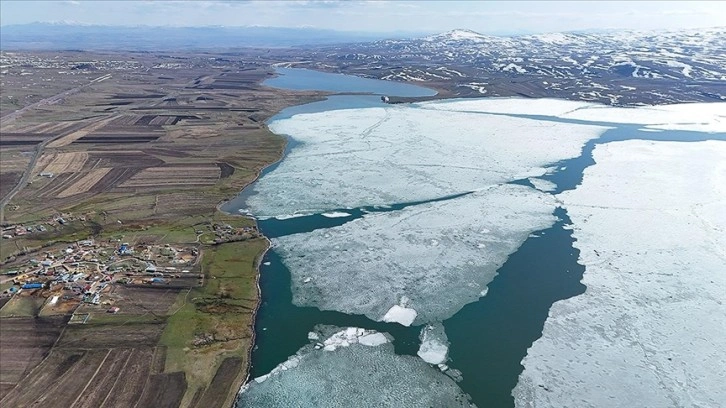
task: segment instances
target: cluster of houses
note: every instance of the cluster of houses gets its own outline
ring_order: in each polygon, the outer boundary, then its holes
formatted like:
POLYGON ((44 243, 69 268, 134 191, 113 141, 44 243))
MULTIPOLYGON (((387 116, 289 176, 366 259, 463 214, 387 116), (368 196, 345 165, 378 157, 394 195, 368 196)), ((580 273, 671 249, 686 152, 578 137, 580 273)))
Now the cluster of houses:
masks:
MULTIPOLYGON (((259 232, 255 226, 235 227, 228 224, 222 224, 216 223, 212 225, 212 229, 215 233, 214 244, 218 244, 228 242, 239 241, 254 238, 260 236, 259 232)), ((196 232, 200 234, 204 232, 200 230, 196 232)))
MULTIPOLYGON (((11 281, 12 285, 3 291, 0 296, 30 295, 48 298, 52 304, 70 302, 98 305, 109 304, 102 300, 103 294, 112 283, 127 284, 131 283, 156 285, 165 283, 168 278, 178 277, 175 273, 185 273, 196 264, 199 252, 195 246, 186 248, 167 245, 140 245, 133 247, 129 243, 112 240, 101 242, 88 239, 78 241, 63 248, 45 252, 42 258, 30 258, 22 266, 4 272, 5 281, 11 281)), ((118 308, 114 311, 109 309, 110 314, 118 312, 118 308)))
MULTIPOLYGON (((2 227, 2 239, 12 239, 16 237, 21 237, 29 234, 45 232, 49 229, 55 228, 66 224, 76 218, 69 214, 58 214, 43 222, 30 225, 24 225, 20 224, 16 225, 8 225, 2 227)), ((86 220, 82 216, 81 221, 86 220)))

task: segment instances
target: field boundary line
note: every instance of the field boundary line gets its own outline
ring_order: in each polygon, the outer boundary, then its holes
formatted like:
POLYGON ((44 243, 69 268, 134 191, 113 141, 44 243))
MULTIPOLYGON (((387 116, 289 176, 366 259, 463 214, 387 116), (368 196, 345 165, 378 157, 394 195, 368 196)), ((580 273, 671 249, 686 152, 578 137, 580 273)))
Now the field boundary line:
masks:
POLYGON ((133 348, 132 350, 127 357, 121 370, 119 370, 119 375, 117 375, 111 388, 110 388, 108 393, 104 399, 98 407, 98 408, 102 408, 112 394, 112 393, 117 385, 118 381, 122 376, 125 372, 127 366, 133 355, 135 350, 133 348))
POLYGON ((112 348, 107 351, 107 353, 104 357, 104 358, 98 366, 92 377, 91 377, 77 397, 74 401, 70 406, 71 407, 75 406, 76 404, 83 395, 93 380, 101 369, 101 368, 110 354, 114 349, 112 348))

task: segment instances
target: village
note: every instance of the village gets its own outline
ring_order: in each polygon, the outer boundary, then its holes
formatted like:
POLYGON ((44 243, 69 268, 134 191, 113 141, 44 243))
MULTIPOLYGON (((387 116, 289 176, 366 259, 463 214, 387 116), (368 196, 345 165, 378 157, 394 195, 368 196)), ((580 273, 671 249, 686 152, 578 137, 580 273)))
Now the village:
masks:
MULTIPOLYGON (((142 239, 128 242, 118 237, 98 239, 87 238, 68 244, 59 244, 34 253, 33 257, 23 257, 9 263, 0 273, 0 312, 4 316, 23 315, 28 314, 28 309, 36 309, 38 315, 74 315, 70 322, 84 323, 90 313, 103 313, 116 314, 122 311, 129 292, 134 288, 185 289, 202 286, 204 282, 204 275, 200 263, 201 253, 205 245, 214 245, 258 237, 258 232, 255 226, 233 227, 228 224, 215 223, 195 231, 198 242, 187 244, 150 243, 142 239), (78 322, 75 315, 81 313, 82 318, 78 322)), ((46 224, 5 226, 3 240, 7 245, 13 238, 40 231, 52 225, 61 226, 73 215, 56 216, 46 224)))

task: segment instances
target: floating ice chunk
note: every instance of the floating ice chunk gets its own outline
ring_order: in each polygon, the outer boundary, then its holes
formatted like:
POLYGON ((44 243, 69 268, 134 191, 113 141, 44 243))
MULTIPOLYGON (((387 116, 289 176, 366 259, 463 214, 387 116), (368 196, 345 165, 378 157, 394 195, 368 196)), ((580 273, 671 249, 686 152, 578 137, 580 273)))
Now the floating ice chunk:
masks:
POLYGON ((299 213, 296 213, 292 214, 278 215, 271 218, 273 218, 279 220, 284 220, 297 218, 304 217, 309 215, 311 214, 299 213))
POLYGON ((372 333, 374 334, 369 334, 361 336, 358 341, 360 344, 368 346, 378 346, 389 342, 385 335, 381 333, 372 333))
POLYGON ((434 323, 436 324, 426 326, 422 329, 420 337, 422 342, 417 355, 430 364, 439 365, 445 363, 448 357, 448 340, 443 327, 442 323, 434 323))
POLYGON ((556 184, 550 181, 538 178, 530 178, 528 179, 537 190, 545 192, 550 192, 555 190, 557 186, 556 184))
POLYGON ((726 233, 726 142, 653 142, 633 140, 600 145, 593 151, 596 164, 586 170, 581 185, 560 195, 574 226, 575 245, 580 251, 580 261, 586 268, 582 282, 588 287, 583 295, 556 302, 551 308, 540 339, 534 342, 522 362, 524 369, 512 394, 518 407, 567 406, 632 406, 669 407, 721 406, 726 399, 723 381, 726 375, 726 337, 723 332, 726 327, 726 233))
POLYGON ((386 322, 395 322, 400 324, 404 326, 410 326, 416 318, 417 314, 416 310, 409 308, 403 307, 398 305, 394 305, 389 309, 383 317, 382 320, 386 322))
POLYGON ((417 205, 398 211, 370 214, 337 227, 275 238, 276 250, 292 274, 293 304, 353 314, 363 314, 374 320, 384 319, 409 324, 442 321, 456 313, 463 306, 478 299, 483 288, 494 278, 497 270, 531 233, 551 226, 555 219, 552 214, 557 204, 553 196, 525 186, 506 184, 450 200, 417 205), (410 298, 405 305, 400 302, 403 296, 410 298), (439 241, 439 246, 430 246, 431 240, 439 241), (308 276, 313 278, 309 283, 303 283, 308 276))
POLYGON ((349 342, 348 347, 339 347, 333 352, 315 349, 313 344, 303 347, 297 354, 265 376, 260 377, 242 387, 236 403, 237 407, 264 407, 268 408, 307 407, 331 408, 345 406, 368 407, 471 407, 469 399, 450 377, 416 357, 395 354, 392 345, 383 333, 359 329, 342 329, 333 334, 339 342, 343 338, 350 340, 350 335, 364 333, 357 342, 349 342))
POLYGON ((322 213, 321 215, 328 218, 341 218, 353 216, 351 214, 344 212, 328 212, 326 213, 322 213))
MULTIPOLYGON (((349 347, 351 344, 355 344, 360 342, 367 346, 377 346, 389 342, 389 340, 385 334, 376 332, 371 330, 367 330, 360 328, 351 327, 338 331, 329 336, 322 344, 324 351, 334 351, 341 347, 349 347)), ((321 336, 315 332, 310 332, 308 335, 308 339, 313 340, 318 340, 321 336)))

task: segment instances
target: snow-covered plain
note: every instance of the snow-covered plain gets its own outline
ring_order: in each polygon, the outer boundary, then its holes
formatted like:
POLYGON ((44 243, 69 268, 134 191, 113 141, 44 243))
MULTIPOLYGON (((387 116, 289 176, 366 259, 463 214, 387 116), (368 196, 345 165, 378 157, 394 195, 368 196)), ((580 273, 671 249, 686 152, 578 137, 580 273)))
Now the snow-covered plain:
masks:
POLYGON ((239 395, 238 406, 275 408, 280 407, 430 407, 471 407, 468 398, 453 380, 417 357, 396 355, 392 345, 384 334, 358 328, 346 328, 331 334, 311 333, 311 337, 328 337, 321 343, 314 343, 305 347, 266 376, 254 380, 243 387, 239 395))
POLYGON ((693 143, 633 141, 600 144, 593 152, 596 164, 585 171, 583 182, 577 189, 559 194, 574 225, 575 246, 580 250, 580 262, 586 266, 583 282, 588 288, 583 295, 558 302, 552 306, 541 338, 534 343, 522 363, 525 368, 513 393, 517 407, 717 407, 726 401, 726 268, 726 141, 712 141, 693 143))

